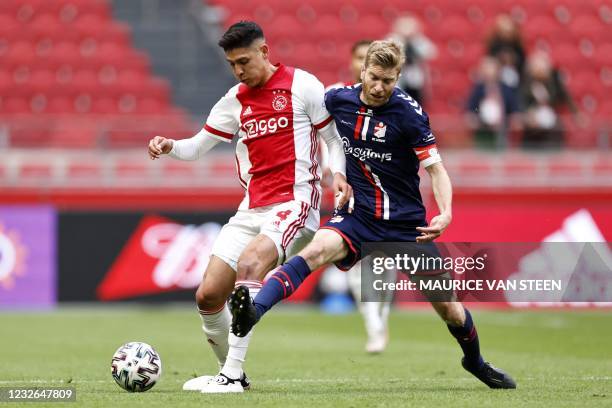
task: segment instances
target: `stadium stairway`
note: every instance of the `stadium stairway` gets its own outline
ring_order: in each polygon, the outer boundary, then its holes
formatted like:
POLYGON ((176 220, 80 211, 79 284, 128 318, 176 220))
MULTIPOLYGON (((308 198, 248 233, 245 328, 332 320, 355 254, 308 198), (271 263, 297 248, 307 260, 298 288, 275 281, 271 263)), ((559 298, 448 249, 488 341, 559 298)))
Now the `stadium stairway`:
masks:
POLYGON ((215 101, 227 91, 235 82, 229 71, 219 69, 225 62, 219 49, 213 40, 217 35, 202 17, 208 14, 204 3, 187 0, 164 1, 154 0, 112 0, 112 10, 115 18, 130 25, 134 44, 137 48, 146 50, 151 60, 152 72, 170 81, 174 103, 190 111, 193 116, 199 118, 211 109, 215 101))

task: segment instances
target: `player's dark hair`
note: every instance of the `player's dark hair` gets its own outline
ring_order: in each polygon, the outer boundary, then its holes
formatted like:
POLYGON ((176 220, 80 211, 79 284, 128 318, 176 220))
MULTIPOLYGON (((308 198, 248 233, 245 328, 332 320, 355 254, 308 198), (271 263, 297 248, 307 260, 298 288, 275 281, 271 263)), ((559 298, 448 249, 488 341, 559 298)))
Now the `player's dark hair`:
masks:
POLYGON ((363 46, 368 46, 374 41, 366 39, 362 39, 354 43, 351 48, 351 54, 354 54, 357 49, 363 46))
POLYGON ((257 23, 250 21, 241 21, 234 24, 228 28, 219 41, 218 44, 225 52, 240 48, 249 47, 255 40, 264 38, 263 30, 261 28, 257 23))

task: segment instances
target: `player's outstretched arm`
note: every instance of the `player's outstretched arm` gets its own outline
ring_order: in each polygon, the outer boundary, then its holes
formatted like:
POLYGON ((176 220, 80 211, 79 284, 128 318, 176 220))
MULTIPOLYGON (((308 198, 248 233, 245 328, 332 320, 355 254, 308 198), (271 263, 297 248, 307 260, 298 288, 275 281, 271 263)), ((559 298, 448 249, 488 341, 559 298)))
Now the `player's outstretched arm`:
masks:
POLYGON ((167 154, 176 159, 189 161, 196 160, 219 143, 219 140, 211 137, 207 135, 204 129, 189 139, 175 140, 160 136, 156 136, 149 141, 148 150, 149 155, 152 160, 159 158, 163 154, 167 154))
POLYGON ((343 207, 351 198, 353 193, 351 186, 347 183, 346 176, 346 160, 342 141, 337 131, 335 123, 333 120, 324 128, 318 131, 327 148, 327 157, 326 163, 330 170, 333 177, 333 188, 336 208, 343 207))
POLYGON ((452 185, 449 177, 441 161, 426 167, 426 169, 431 178, 431 183, 434 195, 440 214, 432 218, 428 227, 416 227, 422 234, 415 240, 418 242, 429 242, 439 237, 448 226, 452 220, 452 185))

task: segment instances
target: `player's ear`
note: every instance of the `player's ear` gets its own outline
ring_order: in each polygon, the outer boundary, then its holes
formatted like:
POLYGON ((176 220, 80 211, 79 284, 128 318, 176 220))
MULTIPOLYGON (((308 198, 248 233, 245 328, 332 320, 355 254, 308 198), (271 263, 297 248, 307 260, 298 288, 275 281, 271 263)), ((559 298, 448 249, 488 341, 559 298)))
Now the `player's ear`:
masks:
POLYGON ((267 43, 262 43, 259 47, 259 51, 260 51, 264 59, 268 60, 269 50, 269 45, 268 47, 267 43))
POLYGON ((360 77, 363 84, 365 81, 365 76, 366 68, 364 63, 361 68, 361 72, 360 77))

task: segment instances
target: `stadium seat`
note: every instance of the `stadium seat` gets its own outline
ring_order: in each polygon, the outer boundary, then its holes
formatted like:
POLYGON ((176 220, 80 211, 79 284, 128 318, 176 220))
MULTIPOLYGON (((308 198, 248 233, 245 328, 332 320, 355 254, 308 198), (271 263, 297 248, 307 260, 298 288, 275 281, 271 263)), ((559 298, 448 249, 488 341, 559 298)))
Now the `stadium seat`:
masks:
POLYGON ((569 156, 549 164, 548 169, 550 176, 580 176, 583 174, 584 168, 583 164, 579 161, 569 156))
POLYGON ((102 176, 102 168, 100 163, 94 162, 71 162, 67 169, 66 174, 67 178, 73 180, 98 178, 102 176))
POLYGON ((529 19, 527 23, 523 25, 522 29, 525 37, 531 40, 539 38, 555 38, 557 42, 571 39, 569 34, 567 28, 562 26, 554 17, 547 15, 535 15, 534 17, 529 19))
POLYGON ((570 26, 570 32, 575 36, 579 38, 582 37, 588 37, 597 39, 606 37, 606 33, 609 33, 610 28, 605 26, 597 16, 581 15, 571 20, 570 26))
POLYGON ((455 169, 457 173, 457 177, 467 177, 474 176, 485 177, 491 174, 492 170, 491 164, 487 162, 479 162, 465 161, 460 163, 459 163, 455 169))
POLYGON ((29 163, 21 166, 19 176, 21 181, 27 181, 28 179, 45 180, 50 181, 52 177, 52 168, 51 164, 47 163, 33 164, 29 163))
POLYGON ((523 158, 513 158, 512 160, 508 160, 502 163, 501 170, 504 176, 509 177, 532 177, 538 173, 538 162, 536 161, 523 158))

